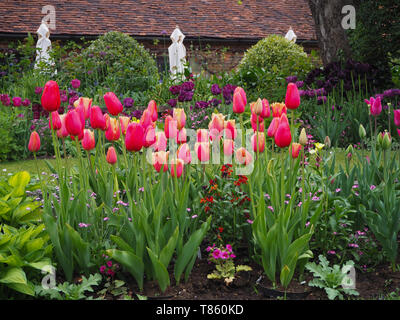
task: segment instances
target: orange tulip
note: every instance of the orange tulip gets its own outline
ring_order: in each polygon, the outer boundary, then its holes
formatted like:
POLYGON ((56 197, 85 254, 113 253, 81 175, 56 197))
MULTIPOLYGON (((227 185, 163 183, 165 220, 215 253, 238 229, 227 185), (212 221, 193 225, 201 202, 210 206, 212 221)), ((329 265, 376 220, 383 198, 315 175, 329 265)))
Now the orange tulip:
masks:
POLYGON ((89 151, 95 148, 95 138, 94 133, 92 130, 88 129, 84 129, 84 136, 81 142, 82 144, 83 149, 89 151))
POLYGON ((174 108, 173 111, 173 119, 176 120, 177 124, 177 126, 178 130, 180 130, 185 126, 186 120, 186 115, 183 108, 174 108))
POLYGON ((263 152, 265 148, 265 137, 264 132, 258 132, 258 136, 257 138, 257 133, 253 134, 252 138, 251 136, 251 141, 253 148, 254 152, 257 152, 257 148, 259 152, 263 152), (257 146, 257 139, 258 141, 258 149, 257 146))
POLYGON ((110 164, 113 165, 117 162, 117 155, 115 150, 113 146, 109 147, 106 157, 106 161, 110 164))
POLYGON ((119 140, 120 136, 120 131, 119 126, 118 119, 114 118, 110 118, 109 122, 109 126, 105 133, 105 136, 108 141, 115 141, 119 140))
POLYGON ((119 119, 122 132, 123 136, 124 135, 126 134, 126 130, 130 122, 130 118, 126 116, 120 116, 119 119))
POLYGON ((40 149, 41 144, 40 142, 40 138, 39 134, 35 131, 33 131, 30 136, 30 139, 28 145, 28 150, 35 153, 39 151, 40 149))
POLYGON ((93 100, 85 97, 80 97, 79 99, 74 102, 74 106, 76 109, 79 105, 84 110, 84 114, 85 120, 89 119, 90 115, 91 105, 93 100))
POLYGON ((212 113, 212 118, 208 126, 210 131, 213 129, 217 131, 217 132, 221 132, 224 128, 224 120, 225 116, 221 113, 212 113))
POLYGON ((292 158, 295 159, 299 156, 299 153, 302 147, 302 145, 298 143, 292 143, 291 148, 292 158))
POLYGON ((274 117, 282 117, 280 116, 284 113, 287 114, 287 109, 285 105, 286 104, 280 103, 274 103, 271 105, 273 116, 274 117))

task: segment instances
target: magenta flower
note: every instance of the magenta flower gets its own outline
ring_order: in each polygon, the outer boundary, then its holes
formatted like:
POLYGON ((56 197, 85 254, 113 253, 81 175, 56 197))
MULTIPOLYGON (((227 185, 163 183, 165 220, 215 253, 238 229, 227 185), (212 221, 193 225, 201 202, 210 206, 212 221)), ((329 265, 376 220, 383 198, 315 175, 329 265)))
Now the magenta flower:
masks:
POLYGON ((228 245, 227 243, 226 248, 228 251, 228 252, 232 252, 232 247, 229 243, 228 245))
POLYGON ((219 259, 221 256, 221 251, 218 249, 217 249, 213 251, 212 255, 214 259, 219 259))
POLYGON ((71 86, 75 89, 79 88, 81 83, 80 80, 76 79, 73 79, 71 82, 71 86))
POLYGON ((35 90, 35 94, 37 94, 38 95, 42 93, 43 89, 43 87, 36 87, 35 90))
POLYGON ((100 273, 104 273, 106 269, 106 266, 102 265, 104 266, 102 266, 99 268, 100 272, 100 273))
POLYGON ((107 263, 106 263, 109 268, 111 268, 113 264, 112 265, 112 261, 107 261, 107 263))
POLYGON ((222 259, 228 259, 230 255, 229 254, 227 251, 223 251, 220 256, 221 256, 222 259))
POLYGON ((22 103, 22 99, 19 97, 13 97, 12 100, 14 106, 16 107, 20 107, 22 103))

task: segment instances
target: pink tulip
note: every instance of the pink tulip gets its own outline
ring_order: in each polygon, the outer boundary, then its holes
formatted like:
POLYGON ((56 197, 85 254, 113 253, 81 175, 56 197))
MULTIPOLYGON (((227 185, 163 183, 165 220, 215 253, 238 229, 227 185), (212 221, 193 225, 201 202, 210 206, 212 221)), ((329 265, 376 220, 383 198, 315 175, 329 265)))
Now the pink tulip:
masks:
POLYGON ((297 109, 300 105, 300 96, 298 88, 296 84, 294 83, 289 83, 287 87, 285 102, 286 107, 289 109, 297 109))
POLYGON ((107 92, 103 97, 105 103, 108 111, 109 111, 110 114, 116 116, 123 111, 123 105, 115 94, 116 93, 111 92, 107 92))
POLYGON ((170 116, 170 115, 165 118, 164 130, 165 134, 165 135, 168 139, 172 139, 176 138, 178 133, 177 120, 170 116))
POLYGON ((235 91, 234 89, 233 100, 233 112, 236 113, 242 113, 246 110, 245 109, 247 102, 246 94, 243 88, 239 87, 236 87, 235 91))
POLYGON ((155 133, 155 138, 156 138, 154 143, 152 146, 155 152, 156 151, 166 151, 167 145, 167 138, 164 132, 162 131, 155 133))
POLYGON ((143 146, 144 138, 145 131, 141 124, 135 122, 131 122, 128 126, 126 133, 125 140, 125 145, 127 150, 130 151, 140 151, 143 146))
POLYGON ((185 128, 183 127, 179 132, 177 136, 177 143, 179 144, 186 143, 187 141, 187 133, 185 128))
POLYGON ((208 126, 210 131, 213 129, 217 131, 217 132, 221 132, 224 128, 224 120, 225 116, 223 114, 219 113, 212 113, 212 118, 208 126))
POLYGON ((224 122, 224 128, 225 138, 228 139, 236 139, 237 135, 237 131, 234 118, 229 120, 225 121, 224 122))
POLYGON ((147 148, 153 145, 156 141, 156 132, 155 128, 151 125, 145 129, 144 136, 143 145, 146 149, 147 148))
POLYGON ((169 151, 167 152, 163 151, 159 151, 154 153, 152 158, 154 167, 157 172, 160 172, 161 168, 163 168, 163 172, 166 172, 168 169, 168 161, 169 151))
POLYGON ((257 148, 259 152, 263 152, 265 148, 265 137, 264 132, 258 132, 258 139, 257 137, 257 133, 253 134, 252 138, 251 136, 251 141, 254 152, 257 152, 257 148), (258 141, 258 149, 257 146, 257 139, 258 141))
POLYGON ((372 115, 377 116, 381 113, 382 109, 381 98, 379 97, 375 99, 370 107, 370 111, 372 115))
POLYGON ((158 116, 157 106, 155 101, 153 100, 151 100, 148 105, 147 109, 150 111, 152 122, 155 122, 157 120, 158 116))
POLYGON ((94 132, 89 129, 84 129, 84 136, 81 142, 82 144, 83 149, 89 151, 95 148, 95 139, 94 132))
POLYGON ((204 129, 198 129, 197 132, 197 142, 208 142, 209 140, 209 134, 208 130, 204 129))
POLYGON ((57 137, 61 139, 62 138, 66 138, 69 134, 66 128, 65 120, 66 118, 66 114, 61 114, 63 115, 60 115, 61 128, 58 130, 57 131, 57 137))
POLYGON ((274 117, 271 122, 267 132, 268 137, 274 137, 274 136, 279 125, 279 119, 278 117, 274 117))
POLYGON ((210 157, 210 143, 208 142, 197 142, 195 145, 195 150, 198 158, 201 162, 205 162, 209 161, 210 157))
POLYGON ((172 177, 175 177, 175 168, 176 170, 176 176, 177 178, 181 177, 182 173, 183 173, 184 161, 178 158, 171 161, 171 173, 172 177))
POLYGON ((400 109, 392 111, 394 112, 394 122, 397 127, 400 127, 400 109))
POLYGON ((241 147, 237 149, 235 154, 237 162, 240 164, 242 164, 246 165, 250 164, 252 160, 252 156, 251 155, 244 147, 241 147))
POLYGON ((184 164, 189 164, 191 161, 191 152, 188 144, 186 143, 182 143, 184 144, 181 144, 177 151, 177 154, 178 158, 184 161, 184 164))
POLYGON ((270 116, 271 112, 269 103, 267 99, 262 99, 262 103, 263 107, 262 111, 260 115, 263 119, 271 117, 270 116))
POLYGON ((234 151, 234 140, 230 139, 224 139, 223 142, 224 155, 227 156, 232 156, 232 155, 234 151))
POLYGON ((147 129, 148 126, 152 125, 152 118, 151 111, 147 109, 145 109, 140 119, 140 123, 144 129, 147 129))
POLYGON ((258 116, 258 131, 257 128, 257 115, 254 113, 252 113, 251 116, 251 124, 254 132, 259 131, 263 132, 264 130, 264 122, 262 117, 258 116))
POLYGON ((28 149, 30 152, 34 152, 34 153, 39 151, 40 149, 41 144, 40 142, 40 138, 39 134, 35 131, 33 131, 30 136, 30 139, 28 145, 28 149))
POLYGON ((117 161, 117 155, 115 150, 113 146, 112 146, 110 147, 109 148, 107 152, 106 159, 106 160, 109 164, 114 165, 117 161))

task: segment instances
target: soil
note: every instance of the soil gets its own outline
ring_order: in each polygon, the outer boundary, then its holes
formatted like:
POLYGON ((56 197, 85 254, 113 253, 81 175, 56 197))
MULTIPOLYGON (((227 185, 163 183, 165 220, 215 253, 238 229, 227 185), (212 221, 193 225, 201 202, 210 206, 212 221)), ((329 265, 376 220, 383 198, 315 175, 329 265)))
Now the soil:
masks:
MULTIPOLYGON (((265 275, 261 266, 254 263, 243 263, 252 267, 252 271, 239 273, 237 278, 228 286, 221 280, 213 280, 207 279, 207 275, 211 273, 214 269, 214 265, 209 263, 203 256, 203 259, 198 259, 195 264, 187 282, 182 281, 178 286, 172 278, 171 281, 171 286, 162 294, 156 281, 149 281, 145 282, 143 291, 140 293, 133 278, 126 282, 130 284, 130 292, 135 299, 135 292, 145 296, 150 300, 267 300, 276 300, 280 298, 284 292, 283 288, 278 287, 272 290, 272 284, 265 275)), ((374 272, 364 273, 357 270, 356 277, 356 289, 359 293, 359 296, 347 296, 348 299, 375 300, 382 299, 386 295, 397 290, 400 286, 400 273, 392 271, 388 264, 376 267, 374 272)), ((328 300, 326 293, 323 289, 308 286, 308 282, 313 278, 312 274, 305 272, 301 283, 296 274, 293 278, 288 288, 287 292, 286 299, 291 300, 328 300)), ((237 261, 238 264, 243 262, 237 261)), ((172 269, 170 274, 173 274, 172 269)))

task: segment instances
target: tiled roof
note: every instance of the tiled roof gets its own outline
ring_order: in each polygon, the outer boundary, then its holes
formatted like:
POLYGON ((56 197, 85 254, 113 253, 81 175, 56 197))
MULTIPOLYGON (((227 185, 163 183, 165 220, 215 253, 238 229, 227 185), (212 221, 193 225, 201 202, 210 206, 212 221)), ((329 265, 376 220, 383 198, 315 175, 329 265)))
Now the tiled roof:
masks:
POLYGON ((156 0, 152 1, 136 0, 20 0, 0 0, 0 34, 14 33, 23 34, 36 32, 43 17, 42 7, 46 5, 54 5, 56 12, 56 30, 51 30, 51 35, 64 35, 81 36, 98 35, 110 31, 120 31, 136 36, 160 37, 164 30, 169 36, 177 24, 187 37, 196 37, 234 39, 258 39, 273 34, 280 34, 285 35, 291 25, 300 40, 316 40, 312 16, 306 0, 242 0, 242 4, 238 4, 238 0, 156 0))

